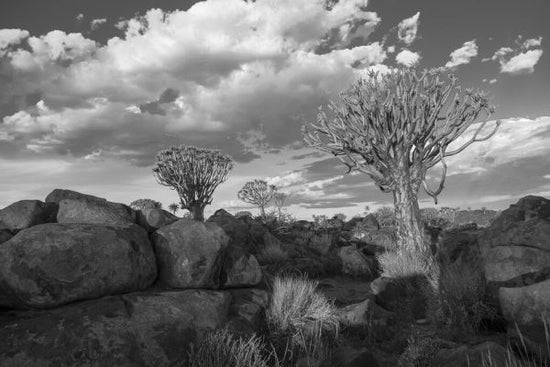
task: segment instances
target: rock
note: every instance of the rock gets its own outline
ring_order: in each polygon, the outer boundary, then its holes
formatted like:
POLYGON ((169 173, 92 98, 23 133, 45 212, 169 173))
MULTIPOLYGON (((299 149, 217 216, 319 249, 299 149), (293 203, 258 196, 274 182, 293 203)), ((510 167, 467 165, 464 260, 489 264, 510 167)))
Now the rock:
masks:
POLYGON ((230 239, 230 245, 235 246, 240 246, 246 249, 248 240, 248 225, 244 223, 226 211, 222 209, 215 212, 207 221, 207 223, 212 223, 216 224, 221 227, 230 239))
POLYGON ((123 227, 105 226, 90 224, 42 224, 24 230, 0 246, 0 306, 15 308, 51 308, 74 301, 145 289, 152 284, 156 277, 156 269, 155 256, 145 231, 137 225, 123 227))
POLYGON ((377 230, 372 230, 367 233, 363 236, 361 240, 365 243, 376 247, 383 250, 390 250, 395 248, 397 240, 395 231, 390 227, 377 230))
POLYGON ((309 239, 307 246, 317 251, 322 255, 327 254, 335 245, 338 239, 337 233, 332 233, 327 231, 323 231, 318 233, 314 233, 309 239))
POLYGON ((107 200, 103 198, 97 197, 96 196, 83 194, 75 191, 62 189, 55 189, 45 198, 45 202, 50 203, 54 203, 59 204, 62 200, 66 199, 73 200, 98 201, 106 202, 107 200))
POLYGON ((380 229, 380 225, 375 215, 373 214, 368 214, 361 222, 361 226, 366 229, 369 230, 376 230, 380 229))
POLYGON ((330 276, 332 277, 320 279, 317 289, 329 299, 333 301, 336 306, 344 306, 361 302, 372 295, 369 283, 359 279, 354 279, 347 277, 340 277, 330 276))
POLYGON ((375 357, 365 348, 361 348, 357 349, 345 346, 335 351, 332 356, 330 361, 329 366, 348 367, 378 367, 379 364, 375 357))
POLYGON ((477 233, 473 232, 459 231, 448 231, 442 233, 435 250, 433 252, 439 260, 441 262, 449 264, 460 260, 461 261, 469 262, 473 259, 478 259, 480 255, 478 242, 477 233))
POLYGON ((57 367, 88 366, 119 366, 123 367, 144 366, 187 366, 189 344, 200 338, 206 333, 222 327, 226 321, 230 298, 229 293, 200 290, 166 292, 149 291, 109 297, 67 305, 53 310, 9 313, 0 313, 0 365, 4 367, 34 366, 57 367))
POLYGON ((218 288, 220 273, 224 252, 228 245, 229 238, 217 224, 200 222, 186 219, 182 219, 159 229, 151 235, 158 263, 158 280, 160 284, 174 288, 218 288))
POLYGON ((235 289, 230 291, 231 297, 231 303, 229 309, 229 320, 227 326, 233 333, 239 336, 250 336, 254 334, 259 334, 263 321, 263 314, 268 305, 269 299, 269 294, 264 290, 252 288, 246 289, 235 289))
POLYGON ((50 203, 46 203, 36 200, 21 200, 10 205, 0 210, 0 227, 12 231, 18 231, 35 225, 54 222, 56 221, 57 205, 50 203))
POLYGON ((262 275, 261 268, 255 256, 245 252, 241 247, 229 246, 224 256, 220 280, 220 286, 223 288, 228 288, 247 287, 256 285, 260 283, 262 279, 262 275))
MULTIPOLYGON (((443 348, 436 353, 431 363, 431 367, 438 367, 442 366, 451 367, 482 367, 486 366, 503 367, 509 366, 506 362, 508 355, 506 348, 494 342, 491 341, 472 346, 463 345, 449 349, 443 348)), ((509 365, 516 365, 515 362, 509 365)))
POLYGON ((375 260, 367 257, 354 247, 352 246, 347 246, 338 249, 337 253, 342 262, 342 273, 350 275, 366 275, 368 276, 376 274, 375 260))
POLYGON ((377 305, 374 300, 374 296, 370 296, 362 302, 346 306, 338 310, 341 323, 350 327, 368 327, 376 325, 377 326, 385 326, 388 324, 388 320, 394 315, 393 312, 388 311, 377 305))
POLYGON ((82 200, 64 199, 59 202, 59 209, 56 220, 60 223, 83 223, 92 224, 115 225, 126 225, 136 222, 136 212, 129 207, 123 204, 105 201, 89 200, 86 199, 82 200))
POLYGON ((136 223, 141 226, 149 232, 153 232, 157 229, 170 224, 180 219, 179 218, 165 210, 156 208, 151 209, 144 209, 136 211, 136 223))
POLYGON ((5 229, 0 229, 0 244, 6 242, 13 237, 13 236, 9 230, 5 229))
POLYGON ((389 308, 389 305, 393 304, 405 295, 404 287, 394 280, 390 278, 384 277, 379 277, 371 282, 370 286, 372 293, 376 298, 376 302, 384 307, 389 308))
POLYGON ((357 225, 363 221, 363 217, 361 217, 357 216, 359 217, 354 217, 352 218, 344 224, 343 230, 346 231, 352 231, 357 225))

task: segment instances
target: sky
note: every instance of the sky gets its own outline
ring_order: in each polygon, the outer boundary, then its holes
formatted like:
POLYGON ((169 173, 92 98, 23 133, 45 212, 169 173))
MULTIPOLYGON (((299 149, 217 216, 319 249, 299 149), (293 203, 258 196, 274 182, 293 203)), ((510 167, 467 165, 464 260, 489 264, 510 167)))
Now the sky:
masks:
MULTIPOLYGON (((439 197, 439 206, 503 209, 529 193, 550 197, 550 67, 548 47, 550 2, 546 0, 466 0, 460 1, 404 0, 208 0, 203 2, 167 0, 52 0, 48 1, 1 0, 0 11, 0 208, 22 199, 42 199, 55 188, 71 189, 125 203, 141 198, 152 198, 166 205, 179 201, 175 192, 156 183, 152 173, 156 152, 172 145, 193 145, 220 150, 232 156, 236 164, 227 181, 218 187, 206 215, 217 209, 258 211, 237 199, 237 192, 248 180, 265 179, 289 194, 288 211, 299 218, 310 218, 314 214, 344 213, 350 217, 392 203, 392 195, 383 193, 363 174, 348 174, 338 159, 305 146, 300 130, 303 125, 315 121, 317 110, 370 71, 386 72, 396 67, 441 68, 456 75, 463 87, 484 90, 497 110, 490 120, 500 119, 503 125, 491 140, 475 144, 450 160, 445 188, 439 197)), ((420 194, 420 206, 434 206, 432 199, 420 194)), ((437 166, 429 176, 438 176, 437 166)))

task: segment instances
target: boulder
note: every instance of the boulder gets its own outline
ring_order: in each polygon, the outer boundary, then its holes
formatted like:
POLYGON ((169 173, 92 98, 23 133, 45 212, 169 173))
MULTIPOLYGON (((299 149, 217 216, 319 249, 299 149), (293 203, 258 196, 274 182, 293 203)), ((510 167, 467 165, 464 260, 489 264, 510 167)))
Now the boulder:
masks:
POLYGON ((383 326, 387 326, 389 320, 394 314, 391 312, 384 309, 375 303, 375 296, 370 296, 362 302, 343 307, 338 310, 338 313, 341 323, 349 327, 360 327, 383 326))
POLYGON ((376 266, 374 258, 369 258, 362 253, 353 246, 346 246, 338 249, 337 254, 340 259, 342 263, 342 272, 345 274, 359 276, 370 276, 376 274, 376 266))
POLYGON ((338 239, 338 233, 331 232, 327 231, 320 231, 312 234, 308 241, 307 246, 317 251, 323 255, 327 254, 331 249, 335 247, 338 239))
POLYGON ((10 205, 0 210, 0 228, 7 229, 11 231, 17 231, 40 224, 55 222, 58 206, 52 203, 46 203, 36 200, 21 200, 10 205))
POLYGON ((63 199, 74 200, 99 201, 107 202, 107 200, 103 198, 97 197, 96 196, 83 194, 75 191, 62 189, 55 189, 45 198, 45 202, 50 203, 54 203, 59 204, 63 199))
POLYGON ((214 223, 205 223, 182 218, 176 222, 158 229, 151 236, 157 259, 158 269, 158 280, 160 284, 174 288, 218 288, 220 273, 224 252, 228 245, 229 239, 224 230, 214 223))
POLYGON ((397 240, 395 229, 388 227, 387 228, 375 229, 365 233, 361 239, 363 243, 373 246, 383 251, 388 250, 395 249, 397 240))
POLYGON ((358 216, 352 218, 344 224, 343 229, 345 231, 352 231, 357 225, 363 221, 363 217, 358 216))
MULTIPOLYGON (((452 348, 443 348, 436 353, 431 363, 431 367, 438 367, 442 366, 451 367, 485 367, 483 366, 505 367, 511 365, 516 366, 518 362, 507 364, 508 354, 506 348, 494 342, 490 341, 473 346, 463 345, 452 348)), ((509 357, 513 359, 515 357, 509 357)))
POLYGON ((231 297, 231 303, 229 309, 229 319, 227 326, 235 335, 248 337, 254 334, 259 334, 263 325, 263 318, 264 310, 268 307, 269 296, 267 292, 263 290, 254 288, 249 288, 245 289, 235 289, 230 291, 231 297))
POLYGON ((123 367, 144 366, 187 366, 189 344, 196 341, 206 333, 221 327, 226 323, 230 297, 229 293, 203 290, 170 291, 169 292, 151 291, 106 297, 94 300, 81 302, 46 311, 6 312, 0 314, 0 365, 4 367, 34 366, 57 367, 88 366, 119 366, 123 367))
POLYGON ((102 201, 84 199, 82 200, 64 199, 59 202, 59 209, 56 220, 60 223, 81 223, 111 225, 126 225, 136 222, 136 214, 134 210, 124 204, 102 201))
POLYGON ((141 226, 149 232, 153 232, 157 229, 170 224, 180 219, 179 218, 165 210, 156 208, 151 208, 149 209, 144 209, 136 211, 136 223, 141 226))
POLYGON ((468 231, 455 230, 453 231, 448 231, 442 232, 432 251, 436 256, 440 262, 449 264, 458 261, 470 262, 473 259, 479 258, 479 252, 478 237, 476 232, 468 231))
POLYGON ((13 236, 9 230, 5 229, 0 229, 0 244, 6 242, 13 237, 13 236))
POLYGON ((207 221, 207 223, 212 223, 216 224, 223 229, 226 234, 230 239, 230 245, 234 246, 238 246, 245 247, 248 241, 248 225, 244 223, 238 219, 234 216, 223 209, 218 209, 207 221))
POLYGON ((245 252, 242 248, 230 245, 225 254, 221 272, 220 285, 223 288, 228 288, 247 287, 256 285, 260 283, 262 279, 262 273, 261 268, 255 256, 245 252))
POLYGON ((0 246, 0 306, 15 308, 51 308, 74 301, 145 289, 152 284, 156 277, 156 268, 155 257, 146 232, 136 224, 125 227, 105 226, 90 224, 54 224, 36 225, 22 231, 0 246))

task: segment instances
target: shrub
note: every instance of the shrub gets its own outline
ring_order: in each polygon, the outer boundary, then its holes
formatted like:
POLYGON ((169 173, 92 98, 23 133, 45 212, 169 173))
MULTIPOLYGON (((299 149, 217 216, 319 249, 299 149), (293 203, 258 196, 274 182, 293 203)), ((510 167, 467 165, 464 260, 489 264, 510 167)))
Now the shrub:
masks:
POLYGON ((396 219, 394 209, 390 207, 382 207, 377 210, 374 214, 379 223, 381 227, 385 227, 394 226, 396 225, 396 219))
POLYGON ((405 248, 398 248, 396 249, 387 251, 376 256, 382 272, 382 276, 383 276, 395 279, 403 279, 414 278, 420 276, 424 276, 428 274, 432 265, 432 261, 430 255, 426 253, 414 250, 410 250, 405 248))
POLYGON ((398 367, 424 367, 431 366, 431 362, 435 355, 440 349, 444 348, 453 347, 452 343, 439 338, 421 338, 417 335, 413 334, 408 340, 408 345, 404 352, 401 355, 398 361, 398 367))
POLYGON ((463 261, 457 261, 453 263, 440 263, 438 273, 430 274, 431 281, 429 286, 425 290, 428 301, 428 314, 431 321, 455 335, 468 334, 478 330, 483 320, 492 319, 496 314, 495 310, 484 302, 486 286, 479 257, 471 257, 463 261))
POLYGON ((156 201, 151 199, 137 199, 130 203, 130 207, 133 209, 137 210, 154 209, 161 209, 162 207, 162 203, 156 201))
POLYGON ((275 355, 271 352, 267 352, 267 348, 263 342, 259 337, 254 335, 247 339, 241 338, 237 338, 226 329, 221 329, 208 333, 196 346, 192 345, 189 352, 189 367, 258 367, 279 366, 275 355), (275 364, 269 363, 275 356, 275 364))
POLYGON ((260 250, 257 257, 259 262, 262 264, 271 264, 280 262, 284 261, 288 259, 288 253, 284 250, 279 242, 270 241, 263 246, 260 250))

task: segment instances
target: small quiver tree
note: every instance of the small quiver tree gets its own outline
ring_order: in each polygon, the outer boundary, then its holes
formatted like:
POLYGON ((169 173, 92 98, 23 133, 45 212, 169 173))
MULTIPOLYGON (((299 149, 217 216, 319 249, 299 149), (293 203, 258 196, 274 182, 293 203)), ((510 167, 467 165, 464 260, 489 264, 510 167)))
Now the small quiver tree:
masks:
POLYGON ((233 166, 231 157, 222 154, 218 151, 189 146, 179 146, 160 151, 156 157, 156 166, 153 171, 158 183, 176 190, 180 199, 182 209, 189 209, 195 221, 204 221, 204 208, 212 202, 212 195, 217 186, 226 180, 227 176, 233 166))
POLYGON ((467 90, 463 93, 460 87, 456 86, 456 78, 450 74, 448 83, 442 80, 442 70, 426 70, 419 75, 414 69, 400 69, 382 75, 371 73, 368 79, 359 81, 347 91, 340 93, 340 100, 329 104, 330 118, 320 106, 317 123, 304 128, 304 138, 307 144, 319 150, 331 153, 342 161, 348 168, 348 172, 357 170, 368 175, 383 192, 393 193, 399 245, 411 249, 427 249, 417 198, 420 185, 437 202, 437 197, 443 189, 447 170, 445 159, 461 152, 473 143, 488 139, 497 131, 500 121, 496 122, 491 132, 485 133, 486 120, 470 131, 468 137, 457 148, 449 149, 449 145, 458 139, 483 113, 488 117, 494 112, 483 93, 467 90), (426 172, 440 162, 442 173, 437 189, 430 189, 426 182, 426 172))
POLYGON ((277 188, 273 185, 269 185, 266 181, 257 179, 256 180, 247 182, 244 186, 238 193, 238 198, 243 201, 247 203, 253 204, 259 207, 261 216, 265 219, 265 206, 272 200, 274 196, 277 192, 277 188))
POLYGON ((274 204, 277 210, 277 215, 278 213, 279 218, 281 218, 283 208, 288 197, 288 193, 278 192, 274 195, 273 200, 274 198, 274 204))

